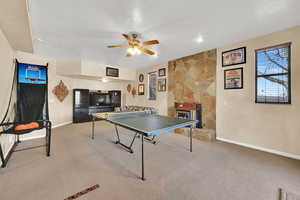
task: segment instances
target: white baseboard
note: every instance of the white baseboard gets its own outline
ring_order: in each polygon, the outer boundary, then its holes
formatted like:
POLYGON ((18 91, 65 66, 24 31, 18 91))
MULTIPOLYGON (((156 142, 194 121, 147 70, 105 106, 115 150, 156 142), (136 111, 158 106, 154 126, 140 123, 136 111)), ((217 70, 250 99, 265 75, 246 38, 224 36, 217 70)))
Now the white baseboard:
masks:
POLYGON ((260 147, 253 145, 242 143, 237 142, 230 140, 219 137, 215 138, 220 141, 221 141, 234 144, 246 147, 253 149, 262 151, 278 155, 294 159, 300 160, 300 155, 293 154, 279 151, 271 149, 260 147))
POLYGON ((72 121, 67 121, 69 122, 63 122, 65 123, 58 124, 54 126, 52 126, 52 128, 56 128, 67 125, 72 123, 72 121))
MULTIPOLYGON (((41 138, 45 137, 45 134, 39 134, 37 135, 29 137, 21 138, 19 139, 22 141, 23 141, 35 139, 41 138)), ((65 122, 51 127, 54 128, 52 129, 67 125, 72 123, 72 121, 67 121, 69 122, 65 122)))
POLYGON ((38 135, 29 137, 21 138, 20 137, 20 141, 24 141, 36 139, 43 138, 45 137, 45 134, 40 134, 38 135))

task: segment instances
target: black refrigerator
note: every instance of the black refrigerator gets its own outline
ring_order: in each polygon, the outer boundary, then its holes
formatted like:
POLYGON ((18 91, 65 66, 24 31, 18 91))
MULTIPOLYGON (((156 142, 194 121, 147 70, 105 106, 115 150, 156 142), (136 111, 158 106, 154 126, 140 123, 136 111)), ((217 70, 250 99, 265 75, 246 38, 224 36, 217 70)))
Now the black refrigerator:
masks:
POLYGON ((87 122, 90 121, 89 110, 90 103, 89 94, 89 90, 87 89, 74 89, 73 92, 73 114, 73 123, 83 122, 87 122))

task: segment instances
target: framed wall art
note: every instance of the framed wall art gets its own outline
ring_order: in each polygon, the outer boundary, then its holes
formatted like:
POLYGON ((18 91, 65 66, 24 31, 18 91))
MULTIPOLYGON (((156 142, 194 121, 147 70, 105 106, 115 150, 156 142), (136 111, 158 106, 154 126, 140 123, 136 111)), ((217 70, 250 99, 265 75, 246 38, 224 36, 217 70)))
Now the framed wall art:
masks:
POLYGON ((166 91, 166 79, 165 78, 163 79, 158 79, 158 90, 159 92, 163 92, 166 91))
POLYGON ((166 75, 166 68, 162 68, 160 69, 159 69, 158 73, 159 77, 167 76, 166 75))
POLYGON ((57 86, 56 85, 52 91, 55 96, 57 97, 60 102, 63 102, 66 97, 68 96, 69 92, 68 88, 66 86, 62 80, 60 80, 59 84, 57 86))
POLYGON ((133 87, 131 93, 133 97, 136 95, 136 89, 134 88, 133 87))
POLYGON ((232 69, 224 70, 224 89, 242 89, 243 87, 243 68, 234 68, 236 69, 232 69))
POLYGON ((119 69, 117 68, 106 67, 106 76, 117 77, 119 77, 119 69))
POLYGON ((243 47, 239 48, 223 52, 222 53, 222 66, 225 67, 235 65, 242 64, 246 63, 246 47, 243 47))
POLYGON ((145 75, 141 74, 139 76, 139 81, 142 82, 144 81, 144 76, 145 75))
POLYGON ((138 95, 144 95, 144 84, 139 84, 138 87, 138 95))
POLYGON ((128 84, 126 90, 127 88, 128 93, 130 93, 132 89, 132 88, 131 84, 128 84))
POLYGON ((152 72, 148 73, 148 100, 156 100, 157 92, 157 72, 152 72))

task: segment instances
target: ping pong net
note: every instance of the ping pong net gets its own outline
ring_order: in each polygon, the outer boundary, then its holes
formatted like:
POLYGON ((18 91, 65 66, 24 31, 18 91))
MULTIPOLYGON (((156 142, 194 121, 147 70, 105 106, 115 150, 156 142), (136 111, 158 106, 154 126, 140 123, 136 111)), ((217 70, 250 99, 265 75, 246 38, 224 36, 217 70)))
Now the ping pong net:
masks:
POLYGON ((120 112, 110 112, 96 113, 94 114, 95 116, 96 117, 108 120, 118 119, 127 118, 132 118, 145 116, 155 114, 157 113, 149 110, 144 110, 146 111, 138 111, 120 112))

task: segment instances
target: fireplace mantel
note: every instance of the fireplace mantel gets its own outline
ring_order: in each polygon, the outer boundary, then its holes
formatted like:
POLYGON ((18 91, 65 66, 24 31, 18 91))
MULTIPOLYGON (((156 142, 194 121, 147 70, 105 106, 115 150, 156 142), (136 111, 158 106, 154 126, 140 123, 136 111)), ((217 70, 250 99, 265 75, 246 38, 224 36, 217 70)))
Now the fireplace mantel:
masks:
POLYGON ((201 108, 201 104, 191 103, 175 103, 175 109, 178 110, 188 110, 186 111, 193 110, 200 110, 201 108))

